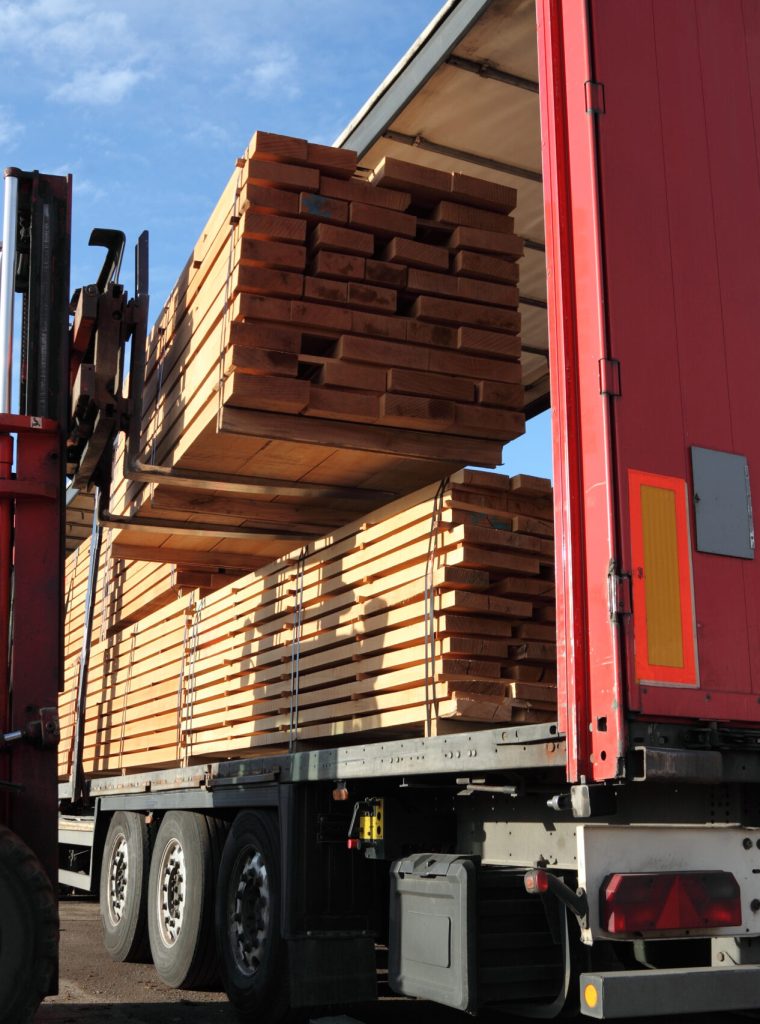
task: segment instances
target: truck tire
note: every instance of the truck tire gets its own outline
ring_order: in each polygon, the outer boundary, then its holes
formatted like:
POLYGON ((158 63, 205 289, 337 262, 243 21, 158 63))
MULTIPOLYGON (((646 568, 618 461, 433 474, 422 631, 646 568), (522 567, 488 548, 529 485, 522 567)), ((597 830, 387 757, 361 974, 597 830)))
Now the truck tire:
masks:
POLYGON ((280 840, 277 817, 269 812, 245 811, 238 814, 230 830, 222 855, 217 888, 216 925, 223 983, 229 999, 239 1012, 260 1024, 274 1024, 285 1019, 289 1010, 286 951, 281 932, 280 840))
POLYGON ((180 989, 209 988, 218 977, 218 959, 214 931, 214 899, 220 851, 224 836, 224 827, 212 817, 200 813, 171 811, 165 815, 157 833, 152 856, 148 892, 148 929, 153 962, 160 977, 169 986, 180 989))
POLYGON ((58 913, 54 889, 40 861, 19 837, 6 827, 0 825, 0 1024, 25 1024, 32 1019, 41 1001, 51 990, 57 975, 58 941, 58 913))
POLYGON ((105 842, 100 877, 99 901, 105 948, 113 960, 119 962, 147 962, 150 958, 147 924, 147 896, 150 856, 150 831, 143 815, 133 812, 116 812, 111 820, 105 842))

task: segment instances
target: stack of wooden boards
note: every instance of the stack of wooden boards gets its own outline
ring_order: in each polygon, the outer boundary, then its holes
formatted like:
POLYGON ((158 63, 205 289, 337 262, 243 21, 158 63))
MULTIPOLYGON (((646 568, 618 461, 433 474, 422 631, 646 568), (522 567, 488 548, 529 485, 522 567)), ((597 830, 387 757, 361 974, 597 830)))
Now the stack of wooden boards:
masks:
MULTIPOLYGON (((446 726, 547 720, 556 714, 552 491, 548 481, 466 470, 396 502, 204 597, 198 591, 153 611, 110 635, 96 634, 91 648, 85 717, 84 768, 87 774, 109 773, 214 759, 378 736, 431 734, 446 726)), ((78 619, 72 604, 66 623, 71 654, 76 651, 78 619)), ((74 566, 72 587, 81 586, 81 575, 74 566)), ((61 773, 68 771, 64 752, 61 773)))
MULTIPOLYGON (((316 537, 383 503, 466 465, 499 465, 503 444, 524 431, 517 281, 522 245, 509 215, 517 199, 513 189, 466 175, 439 171, 387 158, 366 178, 356 174, 356 153, 258 132, 239 162, 150 336, 143 384, 142 459, 157 465, 312 485, 315 497, 282 494, 230 501, 215 492, 117 481, 113 511, 146 517, 256 527, 264 536, 206 541, 224 566, 226 554, 277 555, 292 548, 295 536, 316 537), (327 486, 352 489, 325 502, 318 490, 327 486), (275 522, 289 535, 272 539, 275 522)), ((202 539, 125 534, 120 539, 120 551, 173 561, 178 546, 198 549, 202 539), (145 552, 146 546, 170 548, 166 554, 145 552)))
MULTIPOLYGON (((218 572, 198 572, 163 563, 134 561, 113 557, 114 530, 106 529, 103 533, 92 603, 91 648, 154 612, 175 601, 178 596, 191 593, 198 599, 231 581, 230 575, 218 572)), ((61 737, 58 749, 60 779, 68 777, 74 730, 76 697, 83 651, 87 593, 90 570, 90 540, 86 539, 66 558, 64 598, 65 631, 64 636, 64 687, 59 697, 59 713, 61 737)))

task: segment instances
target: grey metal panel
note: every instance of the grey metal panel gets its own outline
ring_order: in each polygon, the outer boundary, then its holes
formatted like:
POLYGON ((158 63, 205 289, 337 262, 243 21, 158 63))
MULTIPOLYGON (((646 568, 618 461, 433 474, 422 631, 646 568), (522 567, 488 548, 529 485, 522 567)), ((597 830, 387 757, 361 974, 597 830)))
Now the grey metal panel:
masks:
POLYGON ((262 786, 256 787, 247 786, 225 788, 221 790, 167 790, 155 793, 147 791, 139 793, 128 793, 100 797, 100 808, 105 811, 128 809, 140 811, 179 809, 188 810, 207 810, 249 807, 271 807, 279 805, 278 790, 276 786, 262 786))
POLYGON ((696 533, 696 547, 698 551, 753 560, 755 546, 748 463, 745 456, 698 447, 691 447, 696 533))
POLYGON ((720 936, 711 938, 711 961, 714 966, 723 966, 727 964, 742 965, 760 965, 760 938, 747 938, 735 936, 720 936))
MULTIPOLYGON (((489 3, 449 3, 381 85, 340 136, 336 144, 357 148, 362 165, 371 170, 385 158, 395 158, 446 172, 459 171, 515 188, 518 200, 513 213, 516 233, 530 244, 543 248, 544 229, 541 138, 537 87, 538 65, 535 0, 493 0, 489 3)), ((535 248, 525 253, 520 262, 522 365, 526 415, 531 416, 545 408, 548 400, 546 285, 545 261, 535 248)))
POLYGON ((409 52, 399 66, 393 70, 353 121, 336 141, 337 145, 357 150, 360 158, 392 123, 397 115, 409 102, 451 52, 493 0, 459 0, 444 19, 437 24, 427 39, 409 52))
POLYGON ((101 834, 98 829, 98 809, 96 805, 92 814, 68 814, 58 815, 58 836, 59 856, 62 861, 70 863, 67 858, 71 847, 89 847, 90 851, 85 860, 83 855, 76 860, 87 865, 87 871, 74 871, 59 867, 59 884, 88 892, 92 892, 93 872, 95 867, 93 850, 96 843, 96 837, 101 834))
POLYGON ((289 766, 289 781, 326 780, 456 773, 543 767, 562 767, 565 763, 565 743, 559 736, 556 724, 542 725, 394 741, 295 754, 289 766))
POLYGON ((519 801, 504 802, 484 808, 482 803, 475 804, 468 798, 457 803, 457 822, 458 826, 457 847, 470 855, 479 857, 482 864, 497 867, 531 867, 538 863, 544 863, 554 869, 577 871, 576 820, 563 820, 547 811, 545 816, 532 802, 529 810, 522 814, 519 801), (525 820, 526 813, 532 813, 536 820, 525 820))
POLYGON ((64 869, 59 869, 58 874, 58 879, 59 885, 78 889, 85 892, 91 892, 91 879, 89 874, 75 872, 64 869))
POLYGON ((736 966, 728 968, 711 967, 632 971, 583 973, 580 978, 581 1010, 585 1015, 598 1019, 608 1019, 655 1016, 673 1016, 695 1013, 752 1009, 760 1007, 760 966, 736 966), (589 985, 593 986, 597 999, 595 1007, 588 1006, 586 990, 589 985))
POLYGON ((103 797, 113 794, 140 793, 193 787, 197 789, 204 785, 211 766, 206 766, 153 771, 131 774, 127 776, 117 775, 89 780, 89 795, 103 797))
POLYGON ((684 781, 707 783, 718 783, 724 781, 723 752, 715 750, 688 750, 676 748, 654 748, 636 745, 633 749, 633 781, 655 780, 663 782, 684 781))
MULTIPOLYGON (((716 750, 695 750, 663 747, 633 746, 630 762, 631 777, 634 782, 649 781, 659 783, 688 782, 708 785, 735 782, 760 783, 760 752, 756 749, 716 750)), ((736 736, 737 748, 742 737, 736 736)))
POLYGON ((91 847, 94 842, 94 830, 67 829, 59 826, 58 833, 58 840, 59 844, 63 844, 86 847, 91 847))
POLYGON ((276 781, 285 782, 327 781, 436 774, 561 767, 565 764, 565 741, 559 734, 556 722, 425 738, 421 737, 386 742, 235 760, 182 768, 90 780, 90 797, 100 797, 104 809, 126 806, 123 799, 130 795, 135 806, 147 806, 146 794, 160 802, 150 806, 170 806, 172 798, 164 799, 163 794, 185 790, 187 799, 199 807, 221 806, 232 788, 237 807, 247 799, 252 805, 258 798, 254 791, 276 781))

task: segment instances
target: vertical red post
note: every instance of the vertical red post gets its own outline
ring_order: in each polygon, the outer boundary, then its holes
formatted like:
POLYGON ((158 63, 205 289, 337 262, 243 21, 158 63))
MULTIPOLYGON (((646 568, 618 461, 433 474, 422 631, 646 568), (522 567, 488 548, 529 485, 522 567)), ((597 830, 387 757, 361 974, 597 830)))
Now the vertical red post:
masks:
MULTIPOLYGON (((12 706, 13 728, 23 728, 40 718, 41 708, 56 708, 62 667, 63 644, 62 639, 63 587, 61 568, 61 442, 56 422, 30 420, 19 429, 16 453, 16 511, 13 536, 15 586, 13 595, 12 706)), ((55 885, 57 881, 57 757, 55 744, 42 749, 31 743, 14 744, 11 760, 11 780, 24 786, 20 797, 13 797, 11 826, 37 854, 55 885)))
MULTIPOLYGON (((13 498, 0 496, 0 733, 9 729, 10 643, 10 614, 12 583, 12 546, 13 498)), ((0 480, 7 480, 11 478, 13 461, 13 440, 8 434, 0 434, 0 480)), ((9 797, 6 791, 0 794, 0 821, 7 822, 9 815, 9 797)), ((7 780, 9 776, 8 756, 0 753, 0 780, 7 780)))
POLYGON ((609 578, 611 565, 617 567, 616 514, 609 400, 600 385, 600 364, 608 356, 602 264, 602 228, 599 211, 595 115, 586 100, 586 88, 594 79, 587 0, 537 0, 537 13, 548 297, 549 349, 553 420, 557 586, 557 635, 559 722, 567 740, 567 774, 569 780, 605 781, 623 775, 626 738, 618 629, 611 617, 609 578))
MULTIPOLYGON (((9 658, 9 640, 12 552, 12 521, 13 517, 12 498, 0 496, 0 732, 6 731, 8 724, 9 658)), ((11 479, 13 459, 13 441, 9 435, 0 435, 0 480, 11 479)))

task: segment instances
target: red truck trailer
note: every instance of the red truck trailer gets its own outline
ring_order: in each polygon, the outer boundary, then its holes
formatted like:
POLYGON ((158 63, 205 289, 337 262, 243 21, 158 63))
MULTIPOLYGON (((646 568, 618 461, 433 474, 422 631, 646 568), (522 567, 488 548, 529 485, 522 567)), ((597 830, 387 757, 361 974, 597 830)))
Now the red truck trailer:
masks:
POLYGON ((91 839, 66 842, 84 873, 66 872, 66 882, 99 884, 106 943, 115 959, 130 959, 150 948, 159 973, 170 984, 189 987, 211 977, 218 957, 227 993, 245 1015, 276 1022, 292 1007, 359 1002, 376 994, 376 948, 387 947, 390 988, 476 1013, 488 1008, 549 1018, 574 1003, 593 1018, 663 1015, 760 1006, 760 805, 760 585, 750 488, 760 463, 757 405, 760 238, 760 5, 754 0, 451 0, 339 139, 371 167, 385 154, 435 167, 478 172, 518 188, 517 229, 527 241, 521 274, 526 412, 553 411, 559 710, 557 722, 296 752, 89 780, 83 800, 68 787, 66 811, 94 810, 91 839))

